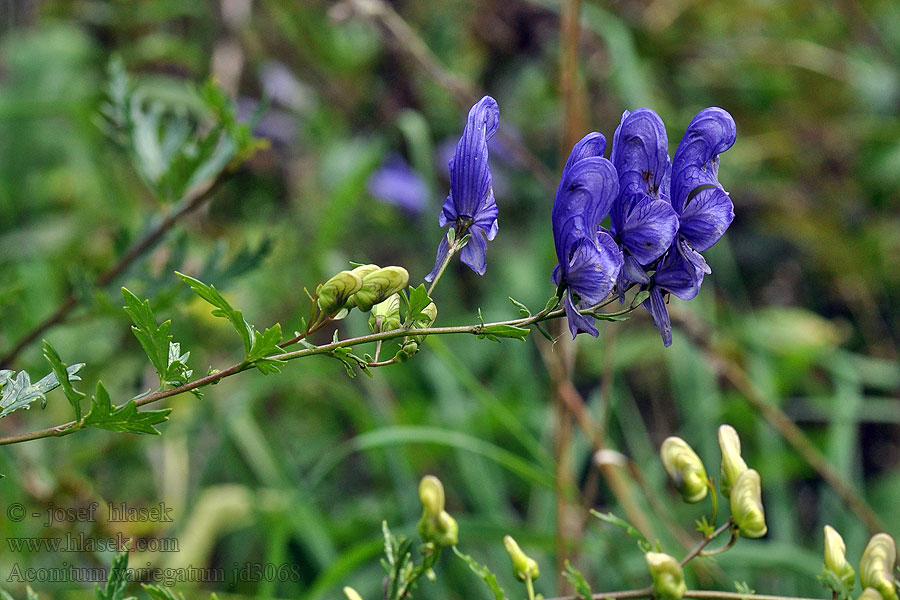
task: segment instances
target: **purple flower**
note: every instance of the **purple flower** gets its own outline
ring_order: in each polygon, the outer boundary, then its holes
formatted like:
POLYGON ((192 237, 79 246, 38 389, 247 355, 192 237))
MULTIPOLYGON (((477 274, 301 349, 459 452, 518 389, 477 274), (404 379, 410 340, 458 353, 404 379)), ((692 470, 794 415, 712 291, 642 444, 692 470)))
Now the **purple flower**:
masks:
POLYGON ((655 261, 671 246, 678 228, 678 217, 669 200, 670 165, 667 150, 667 136, 663 122, 653 110, 642 108, 630 113, 626 110, 614 136, 610 159, 618 172, 620 191, 611 211, 611 232, 623 249, 625 264, 618 281, 620 294, 633 283, 647 284, 646 267, 655 261))
MULTIPOLYGON (((450 193, 443 205, 439 220, 440 226, 454 225, 457 239, 469 233, 471 238, 461 251, 461 261, 482 276, 486 269, 486 254, 487 241, 494 239, 498 229, 497 217, 498 211, 492 188, 492 178, 488 163, 487 143, 496 132, 499 122, 499 109, 496 101, 489 96, 485 96, 471 108, 464 131, 457 145, 455 154, 450 161, 450 193)), ((449 248, 446 236, 440 243, 433 271, 425 277, 426 281, 432 281, 446 257, 449 248)))
MULTIPOLYGON (((628 152, 616 153, 618 146, 614 144, 613 157, 622 156, 621 164, 629 165, 628 155, 644 169, 638 179, 634 170, 620 169, 620 183, 639 194, 646 188, 651 196, 653 188, 657 189, 660 200, 665 200, 677 216, 676 232, 664 254, 654 263, 643 263, 638 257, 633 240, 643 240, 648 248, 660 238, 660 228, 651 224, 654 219, 645 219, 639 233, 627 244, 624 234, 618 239, 638 264, 630 263, 628 257, 619 282, 621 294, 630 284, 639 283, 651 293, 643 305, 650 313, 667 347, 672 341, 670 322, 664 296, 670 293, 684 300, 690 300, 698 294, 704 276, 711 272, 700 252, 709 248, 719 240, 734 218, 733 203, 718 181, 719 154, 730 148, 736 139, 736 126, 730 114, 720 108, 712 107, 699 112, 691 122, 677 149, 671 164, 659 175, 663 154, 657 146, 654 152, 639 152, 649 146, 638 143, 628 152)), ((642 109, 624 117, 616 136, 616 141, 632 115, 643 113, 648 124, 638 129, 649 132, 658 140, 666 135, 660 119, 651 111, 642 109)), ((624 232, 622 214, 631 215, 645 199, 632 203, 632 195, 620 194, 619 202, 613 207, 613 222, 615 231, 624 232)), ((623 145, 633 138, 622 138, 623 145)), ((626 226, 630 217, 626 216, 624 220, 626 226)))
POLYGON ((602 157, 606 144, 605 138, 597 132, 587 135, 575 145, 564 168, 552 211, 552 226, 558 263, 553 272, 553 282, 566 292, 564 306, 573 338, 581 331, 595 336, 599 334, 593 324, 593 318, 578 312, 601 302, 611 292, 624 261, 616 243, 608 233, 600 228, 600 224, 609 212, 619 190, 618 176, 611 162, 602 157))
POLYGON ((368 190, 373 197, 384 203, 396 206, 413 215, 418 215, 424 210, 429 196, 426 184, 416 171, 411 168, 402 157, 393 153, 370 177, 368 181, 368 190))

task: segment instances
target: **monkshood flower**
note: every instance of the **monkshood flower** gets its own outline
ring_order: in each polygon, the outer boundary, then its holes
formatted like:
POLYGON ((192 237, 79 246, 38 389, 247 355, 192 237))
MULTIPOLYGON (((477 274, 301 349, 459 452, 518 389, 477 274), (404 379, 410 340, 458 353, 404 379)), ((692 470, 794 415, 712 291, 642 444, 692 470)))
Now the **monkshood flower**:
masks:
POLYGON ((565 289, 564 307, 573 339, 580 330, 595 337, 599 334, 593 324, 593 317, 582 315, 579 311, 599 303, 612 291, 623 262, 622 255, 612 237, 600 227, 600 222, 605 218, 618 194, 618 176, 611 162, 602 157, 606 144, 604 136, 595 132, 587 135, 575 145, 564 168, 552 211, 552 226, 558 263, 553 272, 553 281, 561 290, 565 289))
POLYGON ((368 181, 368 190, 373 197, 386 204, 394 205, 412 215, 419 215, 426 206, 428 198, 428 188, 421 176, 407 164, 405 160, 398 155, 394 154, 389 157, 370 177, 368 181))
POLYGON ((612 231, 625 253, 625 262, 618 284, 620 296, 632 284, 641 284, 651 295, 643 304, 650 313, 667 347, 671 344, 671 326, 664 296, 670 293, 684 300, 690 300, 698 294, 704 275, 711 271, 700 252, 709 248, 717 242, 733 220, 733 203, 718 181, 719 155, 734 144, 737 129, 731 115, 720 108, 712 107, 699 112, 691 122, 670 164, 666 153, 667 139, 664 126, 657 114, 648 109, 626 112, 614 137, 612 159, 619 173, 621 191, 611 210, 612 231))
POLYGON ((668 142, 665 127, 660 117, 650 109, 643 108, 630 112, 626 111, 614 135, 610 158, 619 175, 619 194, 611 209, 611 233, 621 245, 624 256, 624 267, 620 275, 620 293, 624 294, 624 288, 633 283, 648 284, 647 266, 660 257, 670 247, 678 229, 679 222, 668 196, 671 167, 668 156, 668 142))
MULTIPOLYGON (((486 95, 471 108, 464 131, 457 145, 455 154, 450 163, 450 193, 443 205, 439 220, 440 227, 454 226, 457 241, 467 234, 472 235, 461 251, 461 261, 482 276, 486 269, 486 253, 487 241, 494 239, 498 230, 498 211, 492 188, 492 177, 488 162, 487 142, 494 136, 499 123, 499 109, 496 100, 486 95)), ((443 266, 450 248, 446 236, 440 243, 433 271, 424 278, 431 282, 443 266)))

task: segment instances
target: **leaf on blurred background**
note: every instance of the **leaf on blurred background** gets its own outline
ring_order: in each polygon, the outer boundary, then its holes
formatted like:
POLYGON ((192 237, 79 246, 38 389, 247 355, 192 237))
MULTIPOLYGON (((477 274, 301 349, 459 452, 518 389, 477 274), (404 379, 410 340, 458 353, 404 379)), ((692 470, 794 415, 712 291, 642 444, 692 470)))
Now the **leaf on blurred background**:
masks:
POLYGON ((604 514, 592 509, 591 508, 590 514, 601 520, 621 528, 630 536, 636 540, 644 552, 652 551, 653 547, 639 530, 627 521, 611 513, 604 514))
POLYGON ((116 555, 110 568, 107 581, 105 586, 101 588, 100 584, 95 582, 95 592, 97 600, 126 600, 125 593, 130 580, 128 569, 128 552, 122 552, 116 555))
POLYGON ((577 594, 581 596, 583 600, 592 600, 592 591, 590 586, 581 572, 566 560, 565 563, 565 571, 562 572, 563 576, 572 584, 577 594))
POLYGON ((82 422, 83 426, 91 426, 113 431, 129 433, 158 435, 160 432, 153 426, 168 420, 168 416, 172 408, 140 411, 133 399, 120 406, 114 406, 111 402, 109 395, 102 383, 98 382, 96 392, 91 401, 91 409, 82 422))
POLYGON ((43 354, 48 361, 67 398, 74 409, 76 420, 80 420, 82 416, 82 411, 80 401, 87 395, 75 389, 71 382, 72 378, 69 374, 67 365, 63 363, 57 352, 47 340, 43 341, 43 354))
POLYGON ((420 284, 417 288, 410 286, 408 296, 406 292, 401 292, 401 304, 405 314, 405 323, 413 323, 422 313, 422 312, 432 301, 427 292, 424 284, 420 284))
POLYGON ((478 562, 469 555, 463 553, 454 545, 452 548, 453 552, 468 565, 471 570, 489 587, 494 596, 494 600, 506 600, 505 592, 499 584, 496 576, 488 567, 478 562))
POLYGON ((192 373, 187 364, 189 353, 181 354, 180 344, 172 341, 172 336, 169 332, 171 324, 170 319, 158 325, 151 309, 149 300, 142 301, 130 291, 123 286, 122 290, 126 303, 124 309, 133 321, 132 331, 140 343, 157 372, 160 382, 160 388, 169 385, 177 386, 187 382, 192 373))
MULTIPOLYGON (((20 371, 17 375, 14 371, 6 370, 0 370, 0 389, 3 393, 0 397, 0 419, 21 408, 29 408, 32 403, 40 398, 43 406, 46 402, 46 394, 59 386, 60 384, 56 374, 52 372, 33 384, 30 375, 24 371, 20 371)), ((81 380, 75 374, 83 367, 84 362, 66 367, 69 382, 81 380)))

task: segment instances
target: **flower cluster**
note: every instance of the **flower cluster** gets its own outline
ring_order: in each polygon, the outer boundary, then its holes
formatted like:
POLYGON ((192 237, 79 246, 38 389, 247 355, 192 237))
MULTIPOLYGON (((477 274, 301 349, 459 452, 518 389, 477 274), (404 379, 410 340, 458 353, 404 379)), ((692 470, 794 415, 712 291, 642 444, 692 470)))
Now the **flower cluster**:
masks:
MULTIPOLYGON (((552 212, 552 228, 558 263, 552 274, 574 338, 581 331, 598 336, 590 311, 615 291, 623 303, 625 292, 635 286, 648 293, 642 305, 649 311, 666 347, 673 341, 666 301, 669 293, 687 301, 695 297, 709 268, 701 252, 710 248, 719 240, 734 218, 733 203, 718 181, 719 155, 731 147, 736 139, 736 125, 728 112, 712 106, 699 112, 691 121, 671 161, 668 155, 668 140, 664 123, 654 111, 644 108, 624 113, 614 136, 609 160, 603 157, 607 139, 594 131, 575 144, 563 169, 552 212), (600 225, 609 215, 609 229, 600 225)), ((499 110, 495 99, 485 96, 469 110, 467 123, 450 164, 450 192, 439 218, 441 227, 453 225, 451 233, 440 243, 434 269, 425 279, 432 282, 458 250, 463 262, 479 274, 486 272, 486 244, 496 236, 498 211, 492 188, 492 177, 488 162, 488 143, 499 126, 499 110)))

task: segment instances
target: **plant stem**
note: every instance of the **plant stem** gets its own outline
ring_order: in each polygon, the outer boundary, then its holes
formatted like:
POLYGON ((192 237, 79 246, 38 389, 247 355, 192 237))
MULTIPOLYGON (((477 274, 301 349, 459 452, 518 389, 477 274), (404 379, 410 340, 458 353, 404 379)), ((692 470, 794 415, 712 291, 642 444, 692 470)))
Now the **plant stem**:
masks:
MULTIPOLYGON (((407 327, 337 341, 312 348, 305 348, 266 357, 271 360, 288 361, 314 355, 328 354, 340 348, 405 337, 411 334, 420 335, 440 335, 461 334, 482 335, 486 327, 501 325, 509 325, 517 327, 525 327, 542 321, 559 318, 565 315, 564 309, 544 310, 529 317, 490 323, 481 323, 470 325, 411 329, 407 327)), ((225 378, 253 368, 253 363, 240 362, 229 367, 180 386, 152 393, 135 399, 135 405, 142 406, 216 383, 225 378)), ((64 424, 23 434, 0 438, 0 446, 50 437, 61 437, 83 429, 85 425, 80 421, 71 421, 64 424)), ((588 314, 597 307, 590 307, 580 312, 588 314)), ((384 364, 375 364, 370 366, 383 366, 390 361, 383 361, 384 364)))
POLYGON ((679 563, 682 567, 690 561, 698 556, 700 556, 704 548, 717 537, 733 526, 733 519, 729 518, 727 522, 718 528, 709 535, 703 538, 679 563))
POLYGON ((433 291, 450 262, 455 255, 462 247, 455 240, 453 244, 449 245, 448 250, 434 278, 427 289, 426 292, 429 297, 431 296, 433 291))
MULTIPOLYGON (((111 283, 129 267, 132 263, 158 243, 168 230, 184 217, 204 204, 211 196, 210 192, 219 179, 215 178, 196 188, 188 195, 170 212, 140 239, 136 242, 108 269, 100 275, 94 283, 94 287, 102 288, 111 283)), ((64 322, 71 311, 81 303, 82 298, 74 292, 58 306, 56 310, 37 325, 0 359, 0 369, 9 367, 23 350, 53 327, 64 322)))

